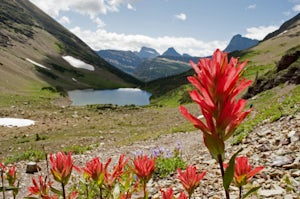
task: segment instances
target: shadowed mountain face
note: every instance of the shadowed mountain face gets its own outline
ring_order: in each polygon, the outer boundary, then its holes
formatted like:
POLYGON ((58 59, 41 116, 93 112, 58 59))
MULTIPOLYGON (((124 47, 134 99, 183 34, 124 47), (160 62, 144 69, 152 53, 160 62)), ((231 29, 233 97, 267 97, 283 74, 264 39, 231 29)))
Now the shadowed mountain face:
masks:
POLYGON ((0 4, 0 63, 1 67, 0 72, 1 74, 0 85, 2 92, 21 91, 34 88, 49 86, 59 87, 66 90, 80 88, 111 88, 132 86, 141 82, 114 67, 113 67, 97 55, 93 50, 77 37, 66 29, 27 0, 20 0, 16 1, 8 0, 2 0, 0 4), (69 56, 74 60, 81 63, 81 66, 75 66, 62 57, 69 56), (88 65, 92 66, 94 70, 87 70, 83 65, 88 65))
POLYGON ((233 37, 228 45, 224 50, 226 52, 230 52, 244 50, 252 47, 258 44, 259 40, 251 39, 244 37, 243 37, 239 34, 234 36, 233 37))
POLYGON ((189 63, 191 61, 198 62, 198 57, 193 57, 187 54, 181 55, 172 47, 167 49, 161 56, 155 49, 144 47, 143 46, 139 52, 126 51, 118 50, 101 50, 96 53, 103 58, 108 62, 117 68, 127 73, 144 82, 148 82, 156 79, 163 78, 170 76, 176 75, 186 71, 190 69, 191 67, 189 63))

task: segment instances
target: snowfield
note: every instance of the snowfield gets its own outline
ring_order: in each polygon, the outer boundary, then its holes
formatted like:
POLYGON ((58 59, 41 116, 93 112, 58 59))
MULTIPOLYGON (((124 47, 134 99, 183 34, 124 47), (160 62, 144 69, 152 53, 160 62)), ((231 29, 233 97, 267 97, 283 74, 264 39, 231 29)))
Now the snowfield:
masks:
POLYGON ((63 56, 61 57, 65 60, 71 65, 76 68, 80 68, 88 70, 93 71, 95 70, 94 66, 93 66, 82 61, 71 56, 63 56))
POLYGON ((28 58, 25 59, 29 62, 30 62, 35 65, 41 68, 43 68, 49 70, 51 70, 45 66, 34 61, 28 58))
POLYGON ((0 118, 0 126, 13 127, 21 127, 30 126, 35 124, 35 121, 27 119, 13 118, 0 118))

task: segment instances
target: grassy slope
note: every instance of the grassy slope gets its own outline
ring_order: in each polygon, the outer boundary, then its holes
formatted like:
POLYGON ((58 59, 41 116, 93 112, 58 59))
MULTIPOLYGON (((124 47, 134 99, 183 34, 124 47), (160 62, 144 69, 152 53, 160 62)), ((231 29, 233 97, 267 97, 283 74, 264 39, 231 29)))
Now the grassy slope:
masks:
POLYGON ((8 93, 28 93, 33 90, 38 92, 41 88, 50 86, 63 88, 67 90, 78 88, 96 88, 101 89, 133 86, 141 82, 116 69, 103 60, 91 49, 79 39, 32 4, 28 0, 12 1, 4 0, 1 4, 1 13, 0 34, 3 36, 0 41, 0 71, 1 75, 0 84, 1 94, 8 93), (96 70, 92 72, 84 69, 75 69, 62 59, 61 55, 70 55, 95 66, 96 70), (27 61, 27 57, 49 68, 50 71, 42 69, 27 61), (73 81, 72 78, 76 78, 77 82, 73 81))

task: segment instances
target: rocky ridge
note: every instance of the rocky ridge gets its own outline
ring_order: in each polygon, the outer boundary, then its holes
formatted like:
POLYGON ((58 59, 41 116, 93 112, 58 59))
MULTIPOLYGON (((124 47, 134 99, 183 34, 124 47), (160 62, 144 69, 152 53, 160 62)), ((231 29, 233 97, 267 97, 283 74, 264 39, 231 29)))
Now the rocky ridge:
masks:
MULTIPOLYGON (((238 145, 230 146, 227 142, 227 159, 239 149, 244 148, 240 155, 247 155, 252 166, 265 166, 264 170, 255 176, 252 183, 256 186, 262 186, 258 192, 260 196, 252 196, 252 198, 274 198, 295 199, 300 197, 300 112, 296 115, 283 117, 278 121, 271 123, 267 120, 253 129, 253 132, 238 145)), ((219 199, 224 198, 221 179, 218 164, 211 157, 203 143, 201 134, 198 130, 193 132, 185 132, 167 135, 154 140, 149 140, 133 144, 129 146, 124 146, 117 148, 107 148, 105 143, 100 143, 99 147, 82 155, 73 155, 77 165, 83 166, 86 161, 98 156, 102 161, 106 161, 109 157, 113 157, 113 161, 118 159, 120 154, 124 154, 128 157, 133 157, 133 153, 140 150, 150 155, 152 149, 159 147, 163 147, 172 151, 179 141, 182 145, 183 158, 191 165, 196 165, 200 172, 206 170, 207 173, 200 185, 196 190, 193 198, 200 199, 204 199, 208 198, 215 199, 219 199)), ((173 187, 175 194, 183 190, 175 174, 168 177, 160 180, 150 181, 148 185, 149 190, 153 198, 161 198, 159 190, 163 188, 173 187)), ((17 168, 19 173, 20 185, 20 192, 17 198, 22 198, 28 194, 27 188, 31 183, 31 178, 39 173, 30 174, 25 173, 27 161, 17 162, 17 168)), ((45 162, 38 162, 38 166, 42 169, 39 171, 45 175, 46 171, 46 166, 45 162)), ((231 189, 232 198, 237 198, 238 190, 233 185, 231 189)), ((134 198, 140 198, 138 195, 134 198)))

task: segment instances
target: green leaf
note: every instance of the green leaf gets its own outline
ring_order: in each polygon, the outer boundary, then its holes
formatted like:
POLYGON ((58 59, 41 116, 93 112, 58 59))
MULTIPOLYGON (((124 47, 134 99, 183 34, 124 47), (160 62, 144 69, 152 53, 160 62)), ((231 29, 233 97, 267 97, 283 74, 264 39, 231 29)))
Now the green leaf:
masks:
POLYGON ((229 165, 224 174, 223 181, 223 185, 226 191, 228 190, 230 185, 232 181, 234 176, 234 172, 235 160, 236 156, 243 150, 242 148, 236 152, 231 158, 229 162, 229 165))
POLYGON ((210 153, 214 159, 218 161, 218 155, 221 155, 222 157, 222 161, 224 158, 224 154, 225 146, 223 140, 222 140, 218 137, 215 135, 214 135, 207 133, 203 133, 204 142, 210 153))
POLYGON ((63 194, 62 190, 59 190, 51 186, 50 188, 52 192, 59 195, 63 195, 63 194))
MULTIPOLYGON (((19 190, 19 188, 18 187, 8 186, 6 187, 4 187, 5 189, 5 191, 11 191, 14 190, 12 191, 19 190)), ((0 187, 0 192, 4 192, 3 191, 3 187, 0 187)))
POLYGON ((259 187, 255 187, 249 190, 242 198, 243 199, 245 198, 254 192, 258 190, 261 186, 257 186, 259 187))

